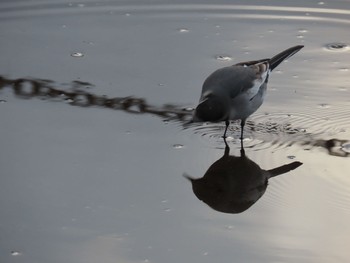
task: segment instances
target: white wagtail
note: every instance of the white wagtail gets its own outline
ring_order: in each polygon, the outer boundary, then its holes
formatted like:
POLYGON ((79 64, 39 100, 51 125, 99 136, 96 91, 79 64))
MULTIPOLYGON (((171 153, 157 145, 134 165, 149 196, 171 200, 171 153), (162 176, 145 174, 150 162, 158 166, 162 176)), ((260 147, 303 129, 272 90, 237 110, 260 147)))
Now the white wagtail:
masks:
POLYGON ((270 72, 276 68, 281 62, 298 52, 303 46, 299 45, 290 48, 269 59, 263 59, 254 61, 242 62, 235 65, 222 68, 215 71, 206 79, 203 85, 199 103, 194 112, 192 122, 216 122, 225 121, 226 127, 223 136, 225 139, 230 120, 241 120, 241 141, 243 138, 243 131, 246 119, 262 105, 265 95, 270 72))

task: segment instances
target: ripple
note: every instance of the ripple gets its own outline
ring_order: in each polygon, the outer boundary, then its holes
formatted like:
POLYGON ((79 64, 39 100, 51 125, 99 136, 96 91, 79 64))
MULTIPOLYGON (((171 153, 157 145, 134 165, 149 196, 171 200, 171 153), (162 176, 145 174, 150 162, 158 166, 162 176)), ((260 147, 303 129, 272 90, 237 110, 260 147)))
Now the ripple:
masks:
MULTIPOLYGON (((245 147, 258 151, 270 148, 271 151, 289 147, 295 144, 307 149, 315 147, 319 147, 331 150, 330 154, 338 156, 346 156, 345 152, 349 149, 348 145, 343 146, 343 150, 340 149, 341 145, 336 149, 328 144, 328 140, 338 137, 344 137, 349 129, 350 125, 348 105, 340 105, 331 107, 324 103, 313 107, 305 108, 300 112, 278 113, 264 114, 266 113, 256 113, 247 120, 244 130, 244 136, 247 140, 244 143, 245 147)), ((197 123, 184 128, 192 130, 195 133, 207 138, 213 139, 216 143, 219 142, 223 144, 222 138, 226 124, 222 123, 197 123)), ((240 121, 232 121, 228 129, 227 134, 232 142, 238 144, 241 130, 240 125, 240 121)), ((344 138, 348 141, 350 138, 344 138)))
POLYGON ((68 5, 64 3, 60 4, 56 3, 47 4, 43 4, 39 2, 29 2, 18 2, 4 4, 0 10, 1 15, 0 19, 14 19, 25 18, 29 16, 65 15, 69 14, 74 15, 88 13, 99 13, 128 16, 132 13, 136 15, 141 14, 152 14, 152 18, 161 17, 170 18, 174 16, 178 17, 203 17, 204 14, 207 20, 212 17, 221 18, 251 19, 258 20, 282 20, 319 21, 324 21, 332 23, 341 23, 350 24, 350 19, 341 17, 350 14, 350 10, 333 8, 325 8, 324 5, 318 4, 320 7, 311 8, 307 7, 278 6, 258 5, 243 5, 197 4, 166 4, 144 5, 121 5, 117 2, 112 2, 105 5, 72 4, 68 5), (336 18, 331 16, 336 14, 336 18))
POLYGON ((325 49, 329 51, 332 51, 341 52, 350 50, 350 48, 348 44, 339 42, 338 43, 334 42, 336 43, 330 43, 325 45, 325 49))

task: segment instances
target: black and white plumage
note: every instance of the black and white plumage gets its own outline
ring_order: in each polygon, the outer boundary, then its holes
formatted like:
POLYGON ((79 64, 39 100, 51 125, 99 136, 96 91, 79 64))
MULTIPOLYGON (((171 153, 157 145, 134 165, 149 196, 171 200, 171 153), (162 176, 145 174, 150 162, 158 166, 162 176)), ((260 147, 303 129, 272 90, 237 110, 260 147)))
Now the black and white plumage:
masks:
POLYGON ((268 79, 271 72, 284 60, 290 57, 299 51, 303 46, 299 45, 290 48, 269 59, 263 59, 254 61, 242 62, 235 65, 222 68, 215 71, 206 79, 203 85, 199 103, 194 112, 193 118, 193 122, 198 122, 202 121, 215 122, 225 121, 226 125, 224 136, 225 137, 230 120, 241 120, 241 139, 243 139, 243 131, 246 119, 262 105, 266 92, 268 79))

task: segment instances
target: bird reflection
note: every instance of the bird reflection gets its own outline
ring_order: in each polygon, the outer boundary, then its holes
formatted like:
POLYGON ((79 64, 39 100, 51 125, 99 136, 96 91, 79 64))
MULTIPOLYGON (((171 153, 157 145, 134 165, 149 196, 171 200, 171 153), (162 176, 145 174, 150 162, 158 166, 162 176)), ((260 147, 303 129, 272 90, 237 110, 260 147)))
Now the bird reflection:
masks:
POLYGON ((191 181, 194 194, 202 201, 215 210, 220 212, 236 214, 244 212, 260 199, 265 192, 270 178, 286 173, 299 167, 303 163, 296 161, 273 169, 267 170, 261 169, 259 165, 254 162, 247 157, 242 147, 240 156, 235 156, 229 155, 230 149, 225 140, 226 145, 224 155, 218 160, 211 165, 202 178, 195 179, 186 174, 183 175, 191 181))

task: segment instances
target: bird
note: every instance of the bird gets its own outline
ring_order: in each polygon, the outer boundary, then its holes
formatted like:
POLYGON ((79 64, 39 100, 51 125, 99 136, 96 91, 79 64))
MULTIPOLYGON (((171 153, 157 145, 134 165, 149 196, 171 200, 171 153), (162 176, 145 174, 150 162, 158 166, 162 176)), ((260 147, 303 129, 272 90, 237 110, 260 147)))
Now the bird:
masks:
POLYGON ((207 77, 203 84, 199 102, 193 113, 191 122, 219 122, 224 121, 226 125, 223 138, 226 138, 226 134, 231 120, 241 120, 241 134, 240 139, 243 140, 243 134, 244 128, 247 118, 257 110, 263 103, 267 88, 270 73, 283 61, 292 56, 305 46, 297 45, 287 49, 270 58, 251 61, 237 63, 237 64, 221 68, 215 71, 207 77))

